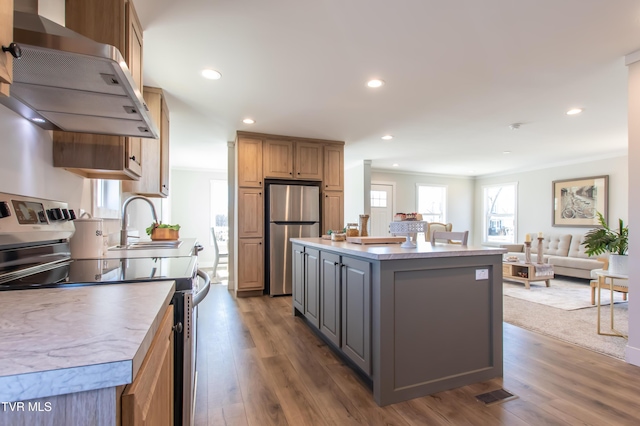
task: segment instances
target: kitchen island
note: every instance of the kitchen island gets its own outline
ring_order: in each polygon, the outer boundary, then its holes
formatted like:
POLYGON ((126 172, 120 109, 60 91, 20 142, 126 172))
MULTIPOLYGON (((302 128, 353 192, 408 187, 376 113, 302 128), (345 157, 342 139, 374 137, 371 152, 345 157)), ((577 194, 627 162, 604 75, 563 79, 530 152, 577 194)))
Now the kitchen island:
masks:
MULTIPOLYGON (((29 424, 116 424, 116 412, 124 385, 132 383, 138 374, 144 370, 143 359, 152 349, 156 334, 173 324, 173 310, 170 303, 176 287, 173 280, 135 283, 53 288, 0 292, 0 415, 0 425, 29 424)), ((169 408, 172 401, 164 401, 169 408)))
POLYGON ((507 250, 499 248, 470 247, 452 244, 431 244, 419 240, 416 248, 401 248, 399 244, 363 245, 312 238, 293 238, 292 243, 293 281, 293 313, 304 318, 314 331, 372 384, 374 400, 380 405, 386 405, 502 376, 502 255, 507 250))

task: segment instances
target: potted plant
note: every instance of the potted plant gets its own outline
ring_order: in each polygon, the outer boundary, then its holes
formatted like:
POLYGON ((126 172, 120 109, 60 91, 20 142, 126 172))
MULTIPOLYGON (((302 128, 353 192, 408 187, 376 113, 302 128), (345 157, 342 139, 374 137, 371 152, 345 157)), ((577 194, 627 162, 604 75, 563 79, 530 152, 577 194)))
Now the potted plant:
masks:
POLYGON ((586 233, 582 244, 586 247, 585 253, 590 256, 609 253, 609 271, 612 273, 627 275, 628 271, 627 267, 628 235, 628 226, 624 226, 623 220, 619 218, 619 225, 617 230, 610 228, 601 213, 597 211, 598 220, 601 226, 586 233))

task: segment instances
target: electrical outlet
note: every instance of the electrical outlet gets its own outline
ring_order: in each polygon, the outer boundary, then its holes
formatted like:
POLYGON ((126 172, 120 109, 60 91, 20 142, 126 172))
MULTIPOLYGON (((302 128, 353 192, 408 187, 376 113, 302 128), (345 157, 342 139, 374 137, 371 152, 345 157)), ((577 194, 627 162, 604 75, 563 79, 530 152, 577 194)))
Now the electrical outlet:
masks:
POLYGON ((487 269, 478 269, 475 271, 476 275, 476 280, 487 280, 489 277, 489 270, 487 269))

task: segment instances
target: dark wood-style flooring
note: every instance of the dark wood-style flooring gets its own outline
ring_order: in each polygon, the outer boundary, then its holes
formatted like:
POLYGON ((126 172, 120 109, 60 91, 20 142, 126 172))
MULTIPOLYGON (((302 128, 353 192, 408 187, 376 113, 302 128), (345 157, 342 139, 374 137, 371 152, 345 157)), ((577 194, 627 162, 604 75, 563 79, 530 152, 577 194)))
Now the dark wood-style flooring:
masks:
POLYGON ((290 297, 235 299, 225 285, 212 285, 211 292, 200 306, 198 333, 198 376, 196 406, 196 426, 219 425, 474 425, 640 425, 640 367, 519 328, 504 323, 504 377, 384 407, 376 406, 370 390, 300 319, 292 316, 290 297), (502 387, 516 394, 519 398, 485 407, 474 396, 502 387))

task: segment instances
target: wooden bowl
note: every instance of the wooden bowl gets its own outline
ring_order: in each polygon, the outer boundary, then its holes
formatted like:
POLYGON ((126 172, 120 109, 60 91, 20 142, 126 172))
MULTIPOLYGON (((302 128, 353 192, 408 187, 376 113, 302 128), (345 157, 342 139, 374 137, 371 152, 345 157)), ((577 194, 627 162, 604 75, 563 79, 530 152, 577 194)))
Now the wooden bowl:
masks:
POLYGON ((154 228, 151 235, 151 240, 179 240, 179 231, 167 228, 154 228))

